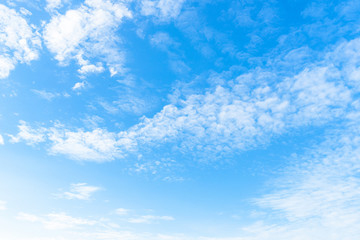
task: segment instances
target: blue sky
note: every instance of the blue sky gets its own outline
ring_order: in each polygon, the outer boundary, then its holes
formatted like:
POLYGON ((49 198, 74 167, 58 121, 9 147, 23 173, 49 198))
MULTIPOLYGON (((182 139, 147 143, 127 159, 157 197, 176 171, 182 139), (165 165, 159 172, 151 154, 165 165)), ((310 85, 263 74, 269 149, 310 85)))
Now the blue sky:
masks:
POLYGON ((360 239, 360 100, 360 5, 358 1, 289 1, 135 0, 88 0, 82 1, 60 0, 2 0, 0 7, 0 238, 7 240, 152 240, 295 240, 302 239, 351 240, 360 239))

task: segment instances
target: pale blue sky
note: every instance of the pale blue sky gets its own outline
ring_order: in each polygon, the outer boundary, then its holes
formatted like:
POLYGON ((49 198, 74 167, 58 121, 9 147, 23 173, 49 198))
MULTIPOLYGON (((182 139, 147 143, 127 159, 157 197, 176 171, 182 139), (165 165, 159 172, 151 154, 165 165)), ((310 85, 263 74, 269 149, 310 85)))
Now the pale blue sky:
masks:
POLYGON ((358 122, 360 115, 360 1, 290 1, 102 0, 73 1, 69 0, 2 0, 0 7, 0 240, 159 240, 321 240, 360 240, 360 126, 358 122))

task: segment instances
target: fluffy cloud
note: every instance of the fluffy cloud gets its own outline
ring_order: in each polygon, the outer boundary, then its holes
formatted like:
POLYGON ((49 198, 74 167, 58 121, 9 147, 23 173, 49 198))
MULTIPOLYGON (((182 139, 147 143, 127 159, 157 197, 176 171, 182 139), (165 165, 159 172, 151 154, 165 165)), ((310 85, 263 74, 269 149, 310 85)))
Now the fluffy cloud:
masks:
POLYGON ((55 54, 55 58, 62 64, 66 64, 72 60, 76 60, 80 66, 79 73, 83 74, 101 72, 104 70, 101 61, 93 65, 89 60, 97 57, 101 59, 107 64, 112 75, 123 71, 123 53, 117 46, 120 40, 115 33, 116 30, 122 21, 124 17, 131 18, 131 13, 123 3, 113 3, 109 0, 87 0, 77 9, 68 11, 63 15, 54 15, 50 21, 45 27, 44 32, 44 40, 46 45, 51 52, 55 54), (107 36, 105 39, 103 36, 107 36))
POLYGON ((14 69, 17 63, 29 63, 33 60, 38 59, 38 51, 41 47, 41 41, 39 36, 21 15, 14 10, 0 4, 0 79, 8 77, 10 73, 10 71, 14 69))
POLYGON ((46 139, 45 133, 46 129, 44 128, 33 129, 24 121, 20 121, 20 125, 18 125, 19 131, 19 132, 16 136, 10 135, 9 134, 10 140, 10 142, 15 143, 17 143, 21 141, 25 141, 27 145, 33 145, 42 142, 44 142, 46 139))
POLYGON ((88 183, 79 183, 75 184, 71 184, 70 189, 70 191, 66 192, 63 193, 58 196, 68 199, 88 200, 89 200, 92 194, 100 190, 100 188, 95 186, 90 186, 86 184, 88 183))

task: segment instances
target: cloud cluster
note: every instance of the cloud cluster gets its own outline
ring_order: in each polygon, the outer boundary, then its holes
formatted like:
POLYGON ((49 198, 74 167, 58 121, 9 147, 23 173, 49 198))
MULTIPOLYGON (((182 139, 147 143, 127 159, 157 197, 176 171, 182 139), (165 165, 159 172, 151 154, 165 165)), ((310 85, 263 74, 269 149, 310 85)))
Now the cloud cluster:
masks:
POLYGON ((57 126, 46 129, 33 129, 23 122, 19 125, 20 133, 16 136, 11 136, 13 142, 24 141, 30 144, 47 140, 51 143, 50 154, 63 154, 75 159, 95 161, 111 160, 117 157, 123 157, 127 154, 143 148, 166 143, 174 144, 184 152, 222 153, 246 150, 267 142, 275 136, 279 136, 284 132, 310 125, 321 125, 336 119, 343 119, 352 108, 353 96, 358 93, 359 79, 358 68, 360 45, 360 39, 355 39, 341 44, 328 53, 321 61, 307 64, 306 68, 294 75, 285 76, 277 73, 274 69, 258 69, 210 89, 204 94, 193 94, 177 104, 166 105, 163 109, 151 118, 145 118, 139 123, 125 131, 113 133, 103 129, 97 129, 87 132, 81 129, 74 131, 66 129, 62 126, 57 126))
POLYGON ((112 75, 123 72, 123 66, 124 58, 122 50, 116 46, 120 41, 119 37, 115 33, 124 18, 131 18, 132 15, 128 8, 122 3, 113 3, 109 0, 87 0, 77 9, 69 10, 63 15, 58 14, 53 16, 48 24, 44 27, 44 41, 49 50, 55 54, 55 59, 62 64, 66 64, 72 60, 76 60, 80 66, 79 73, 83 75, 91 73, 96 73, 104 71, 103 62, 106 63, 112 75), (100 61, 93 63, 89 60, 100 59, 100 61))
POLYGON ((10 73, 10 71, 14 69, 17 63, 26 63, 28 64, 32 61, 37 59, 39 55, 39 50, 41 47, 41 39, 38 34, 33 27, 29 25, 22 15, 18 13, 14 10, 0 4, 0 79, 8 77, 10 73))

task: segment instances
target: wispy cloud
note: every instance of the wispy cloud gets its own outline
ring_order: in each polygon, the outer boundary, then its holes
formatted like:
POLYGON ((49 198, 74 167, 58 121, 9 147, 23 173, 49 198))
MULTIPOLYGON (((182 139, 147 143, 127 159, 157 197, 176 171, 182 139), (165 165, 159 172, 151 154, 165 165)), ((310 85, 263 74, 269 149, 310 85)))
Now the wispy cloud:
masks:
POLYGON ((32 89, 32 93, 33 92, 40 97, 49 101, 53 100, 55 98, 61 96, 61 94, 59 93, 48 92, 44 90, 42 90, 32 89))
POLYGON ((159 216, 149 215, 145 215, 136 218, 132 218, 128 219, 128 222, 133 223, 147 223, 145 224, 155 223, 161 221, 171 221, 176 220, 173 217, 169 216, 159 216))
POLYGON ((44 216, 39 216, 31 214, 20 212, 16 217, 18 220, 32 222, 40 222, 46 229, 53 230, 71 229, 80 226, 91 226, 96 224, 96 221, 86 219, 82 218, 78 218, 70 216, 65 213, 51 213, 44 216))
POLYGON ((100 190, 101 190, 101 188, 96 186, 91 186, 86 183, 78 183, 74 184, 71 184, 70 189, 70 190, 60 194, 56 194, 56 196, 68 199, 88 200, 89 200, 92 195, 96 192, 100 190))
POLYGON ((7 209, 6 206, 7 202, 3 201, 0 201, 0 212, 2 210, 6 210, 7 209))
POLYGON ((116 214, 121 216, 128 215, 130 211, 130 210, 122 208, 119 208, 115 210, 115 212, 116 214))
POLYGON ((359 130, 359 125, 357 124, 341 132, 336 131, 336 138, 332 133, 327 141, 298 160, 287 172, 284 176, 276 181, 275 190, 255 201, 259 206, 266 210, 266 220, 257 223, 245 229, 254 237, 248 239, 314 239, 319 237, 325 239, 355 239, 354 236, 359 236, 360 232, 357 227, 360 222, 360 218, 357 214, 360 210, 360 204, 358 200, 360 196, 360 183, 358 176, 360 165, 358 161, 360 154, 360 143, 357 137, 359 130))
POLYGON ((179 14, 185 1, 186 0, 142 0, 141 3, 141 13, 146 16, 155 16, 158 20, 163 21, 168 21, 177 17, 179 14))

